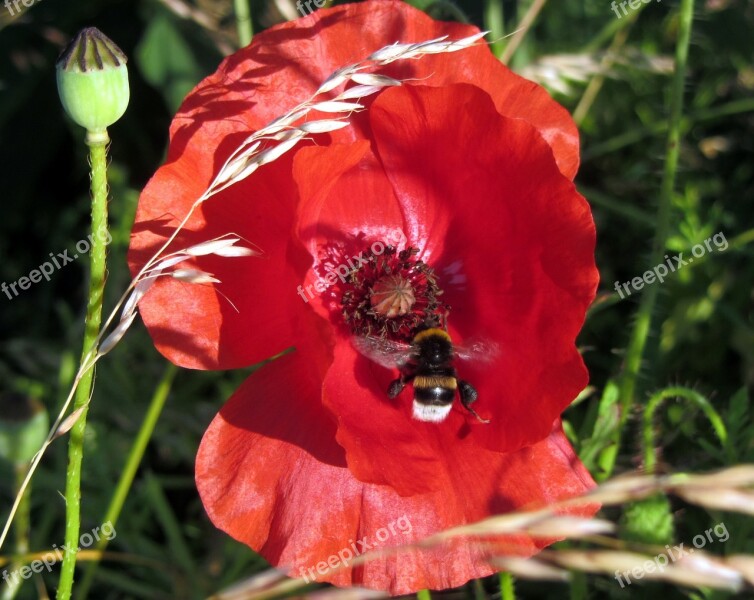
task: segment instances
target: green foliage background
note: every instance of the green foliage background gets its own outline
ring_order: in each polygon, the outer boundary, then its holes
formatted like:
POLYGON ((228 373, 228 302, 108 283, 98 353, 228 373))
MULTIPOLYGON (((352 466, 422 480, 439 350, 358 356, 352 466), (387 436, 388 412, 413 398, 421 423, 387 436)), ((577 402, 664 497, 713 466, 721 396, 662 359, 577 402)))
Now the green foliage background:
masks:
MULTIPOLYGON (((754 261, 754 5, 747 0, 698 0, 687 80, 680 167, 673 204, 672 234, 666 241, 668 255, 683 251, 721 231, 730 245, 670 276, 661 288, 635 404, 626 422, 614 473, 642 466, 642 414, 647 397, 673 384, 691 388, 710 401, 727 428, 727 441, 722 445, 702 411, 692 403, 670 400, 657 411, 653 423, 660 452, 658 470, 698 472, 754 460, 754 434, 749 401, 754 375, 754 261)), ((0 5, 0 282, 12 282, 87 236, 89 202, 87 160, 82 131, 67 120, 59 106, 53 65, 63 45, 83 26, 97 26, 128 54, 132 99, 126 115, 111 130, 111 213, 112 237, 106 310, 130 281, 124 257, 139 191, 164 158, 169 121, 186 93, 217 66, 224 53, 238 46, 230 0, 199 0, 189 3, 161 0, 39 0, 19 16, 0 5), (187 6, 206 17, 211 27, 176 14, 174 6, 187 6)), ((609 383, 618 375, 641 291, 621 301, 613 292, 614 281, 625 282, 648 271, 667 132, 669 82, 678 25, 677 1, 650 2, 633 21, 616 17, 607 0, 550 0, 514 56, 510 66, 532 78, 555 73, 553 95, 571 111, 582 110, 582 165, 576 184, 592 204, 598 231, 597 261, 602 276, 601 295, 590 314, 580 340, 591 375, 591 388, 564 414, 573 442, 596 477, 604 476, 600 456, 611 441, 603 433, 618 418, 609 383), (605 77, 594 101, 585 111, 584 91, 594 77, 605 77), (607 48, 614 49, 611 67, 605 65, 607 48)), ((200 437, 215 413, 249 371, 219 373, 180 372, 125 505, 111 549, 122 559, 101 563, 90 598, 201 598, 263 568, 264 561, 211 527, 193 485, 193 460, 200 437)), ((39 400, 53 416, 65 398, 77 366, 86 290, 86 261, 78 259, 12 300, 0 294, 0 420, 21 395, 39 400)), ((99 525, 155 386, 167 368, 140 323, 98 368, 84 463, 82 533, 99 525)), ((675 528, 675 539, 685 540, 724 520, 731 539, 706 549, 714 553, 754 553, 752 520, 729 513, 711 514, 674 500, 660 505, 633 507, 619 515, 626 533, 647 540, 646 523, 655 531, 675 528)), ((54 443, 32 485, 30 550, 43 550, 63 541, 66 444, 54 443)), ((515 0, 444 2, 414 2, 437 18, 464 19, 501 35, 512 32, 532 2, 515 0), (503 20, 489 20, 501 8, 503 20)), ((727 594, 643 583, 622 590, 611 577, 589 577, 589 594, 595 598, 723 598, 727 594)), ((561 598, 570 592, 565 585, 518 581, 519 598, 561 598)), ((256 32, 283 19, 273 1, 252 1, 256 32)), ((0 517, 4 518, 13 498, 14 468, 6 462, 0 464, 0 517)), ((497 591, 495 578, 444 594, 448 597, 493 597, 497 591)), ((39 597, 30 581, 17 597, 39 597)), ((55 574, 43 577, 48 589, 55 589, 55 574)))

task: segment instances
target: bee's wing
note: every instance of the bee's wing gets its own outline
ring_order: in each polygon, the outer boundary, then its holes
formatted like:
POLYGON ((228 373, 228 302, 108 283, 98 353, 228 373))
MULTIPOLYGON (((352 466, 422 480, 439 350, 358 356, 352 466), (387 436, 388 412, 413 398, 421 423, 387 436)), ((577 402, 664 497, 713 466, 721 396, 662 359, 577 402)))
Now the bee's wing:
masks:
POLYGON ((352 338, 352 344, 361 354, 384 367, 392 369, 403 365, 414 357, 414 352, 411 345, 381 338, 373 336, 359 336, 352 338))
POLYGON ((454 356, 465 361, 471 361, 475 363, 493 363, 500 354, 500 347, 498 343, 486 338, 471 338, 462 345, 454 345, 454 356))

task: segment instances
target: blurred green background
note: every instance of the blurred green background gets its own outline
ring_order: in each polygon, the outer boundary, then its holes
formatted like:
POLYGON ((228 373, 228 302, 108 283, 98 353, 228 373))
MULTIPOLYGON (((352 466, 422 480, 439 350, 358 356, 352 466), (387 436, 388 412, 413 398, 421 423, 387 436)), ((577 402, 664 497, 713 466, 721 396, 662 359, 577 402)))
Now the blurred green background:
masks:
MULTIPOLYGON (((132 101, 124 117, 111 128, 111 242, 106 312, 130 281, 124 257, 139 191, 164 158, 169 121, 186 93, 239 45, 231 0, 94 0, 83 2, 40 0, 15 14, 0 4, 0 282, 11 283, 87 236, 89 204, 87 155, 82 131, 63 115, 55 87, 54 63, 64 44, 82 27, 97 26, 128 54, 132 101)), ((688 386, 708 398, 725 422, 729 440, 722 446, 701 411, 684 402, 669 402, 655 419, 661 470, 698 472, 754 460, 754 431, 748 403, 754 376, 754 246, 754 4, 748 0, 698 0, 687 79, 682 143, 668 253, 688 252, 692 246, 721 231, 729 245, 672 275, 661 287, 639 384, 640 399, 669 385, 688 386)), ((575 116, 582 132, 582 165, 576 184, 592 205, 598 232, 597 260, 603 283, 579 342, 591 374, 591 387, 565 415, 574 443, 597 477, 598 464, 600 405, 607 382, 619 373, 641 291, 622 300, 614 294, 614 281, 626 282, 654 266, 649 263, 666 141, 669 91, 678 23, 677 1, 659 0, 618 19, 607 0, 549 0, 508 64, 520 73, 545 85, 575 116)), ((179 372, 127 500, 110 548, 117 556, 100 564, 90 598, 202 598, 265 567, 265 562, 212 527, 205 515, 192 481, 194 455, 202 433, 219 408, 249 372, 179 372)), ((86 293, 86 260, 79 258, 12 299, 0 293, 0 419, 11 420, 12 407, 29 397, 56 415, 77 369, 86 293)), ((138 321, 126 338, 98 367, 84 462, 82 533, 100 524, 147 405, 167 367, 138 321)), ((29 550, 41 551, 63 541, 66 442, 54 443, 32 485, 29 550)), ((495 39, 512 32, 533 2, 520 0, 441 2, 414 2, 436 18, 464 20, 492 30, 495 39)), ((653 582, 622 589, 609 577, 589 577, 589 593, 596 598, 723 598, 726 594, 689 591, 653 582)), ((626 424, 615 473, 641 466, 641 401, 626 424)), ((687 539, 724 518, 672 501, 677 540, 687 539)), ((251 7, 255 32, 297 15, 292 0, 252 0, 251 7)), ((710 552, 754 552, 752 520, 725 513, 730 539, 710 552)), ((518 582, 521 598, 563 598, 569 590, 561 584, 518 582)), ((14 465, 0 460, 0 515, 4 519, 14 495, 14 465)), ((450 598, 483 597, 497 593, 493 579, 439 595, 450 598)), ((30 579, 16 597, 41 598, 38 585, 30 579)), ((56 571, 43 582, 53 591, 56 571)), ((12 540, 0 555, 9 557, 12 540)))

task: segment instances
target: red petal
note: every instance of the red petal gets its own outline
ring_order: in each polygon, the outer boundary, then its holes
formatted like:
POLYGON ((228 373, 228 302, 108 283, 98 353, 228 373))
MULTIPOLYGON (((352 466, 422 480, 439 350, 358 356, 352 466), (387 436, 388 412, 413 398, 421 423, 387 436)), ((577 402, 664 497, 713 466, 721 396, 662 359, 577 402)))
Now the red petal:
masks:
MULTIPOLYGON (((361 481, 391 485, 403 495, 437 489, 436 473, 447 456, 473 443, 506 453, 534 443, 548 435, 551 423, 587 384, 587 373, 574 342, 597 287, 598 275, 594 262, 595 231, 588 205, 557 168, 544 142, 528 123, 499 116, 486 93, 466 84, 443 88, 405 88, 386 91, 372 106, 371 117, 378 152, 393 190, 382 190, 377 209, 352 190, 385 177, 379 166, 353 169, 315 201, 302 191, 302 213, 327 214, 328 235, 337 235, 339 208, 344 215, 343 231, 374 228, 370 213, 377 210, 389 215, 403 214, 410 242, 419 246, 422 258, 437 270, 444 301, 451 305, 450 329, 457 343, 481 338, 499 346, 500 352, 492 364, 458 363, 459 376, 470 381, 479 391, 478 411, 493 422, 482 426, 459 405, 441 425, 417 423, 410 418, 411 388, 394 401, 387 400, 387 386, 396 375, 359 357, 343 337, 336 348, 334 361, 325 381, 325 403, 338 419, 338 441, 346 449, 349 467, 361 481)), ((338 149, 307 149, 310 166, 316 170, 338 162, 338 149)))
MULTIPOLYGON (((480 337, 499 346, 500 353, 492 365, 459 363, 459 375, 476 386, 481 396, 476 408, 493 422, 483 427, 459 406, 441 426, 418 423, 410 417, 411 388, 391 403, 385 391, 395 375, 358 357, 343 336, 325 383, 325 403, 339 420, 338 440, 346 449, 350 468, 361 481, 389 484, 405 495, 436 489, 435 473, 444 451, 455 452, 458 444, 468 442, 507 452, 535 443, 547 435, 552 422, 586 385, 587 373, 574 342, 597 287, 598 275, 594 262, 595 231, 588 205, 557 168, 547 147, 529 124, 499 116, 486 93, 465 84, 441 89, 412 87, 387 91, 371 107, 372 128, 382 163, 345 145, 304 149, 296 158, 294 171, 301 197, 298 232, 307 248, 316 255, 318 245, 333 244, 362 231, 371 240, 379 240, 387 229, 401 227, 408 233, 408 243, 422 248, 421 257, 437 270, 445 300, 451 306, 450 327, 457 343, 480 337)), ((338 324, 337 303, 323 306, 318 298, 311 303, 322 316, 338 324)))
POLYGON ((382 239, 378 236, 405 225, 390 184, 381 166, 370 150, 368 141, 364 140, 355 143, 342 145, 336 144, 326 147, 309 147, 297 154, 292 175, 298 184, 300 200, 297 228, 299 237, 312 255, 316 256, 319 248, 323 246, 331 246, 343 238, 365 233, 369 238, 382 239))
POLYGON ((377 241, 394 245, 403 237, 404 221, 388 180, 365 140, 350 144, 336 144, 326 147, 311 147, 303 149, 295 158, 293 174, 299 186, 300 200, 296 232, 303 245, 317 260, 306 276, 302 285, 306 292, 305 298, 317 313, 330 321, 340 320, 340 299, 332 282, 323 289, 326 271, 344 276, 358 264, 359 257, 370 243, 377 241), (331 266, 324 268, 329 251, 331 266), (321 289, 315 288, 319 280, 321 289))
MULTIPOLYGON (((550 438, 513 454, 506 455, 469 447, 443 457, 447 460, 437 472, 438 491, 404 498, 389 487, 359 482, 344 465, 342 449, 333 441, 334 427, 325 411, 316 410, 317 377, 304 375, 311 372, 309 356, 295 353, 279 359, 254 374, 228 402, 206 432, 197 457, 197 486, 213 524, 261 553, 271 564, 286 568, 291 575, 313 577, 340 585, 359 584, 401 595, 425 588, 440 589, 454 587, 495 572, 486 561, 490 548, 461 538, 431 551, 401 551, 396 555, 382 557, 357 568, 340 570, 323 577, 316 572, 318 563, 340 555, 345 560, 363 547, 358 539, 381 548, 412 543, 444 529, 528 505, 537 506, 585 492, 593 482, 572 452, 557 423, 550 438)), ((527 556, 555 540, 533 540, 521 535, 496 538, 497 551, 527 556)), ((592 515, 595 507, 577 509, 569 514, 592 515)))
MULTIPOLYGON (((424 41, 445 35, 457 39, 480 32, 475 26, 434 21, 423 12, 404 2, 389 0, 378 0, 339 6, 332 9, 319 10, 305 18, 273 28, 258 35, 248 51, 239 52, 224 64, 224 77, 243 82, 254 75, 254 94, 266 96, 259 109, 272 118, 277 115, 268 112, 270 103, 277 108, 286 93, 303 101, 336 69, 365 58, 367 54, 397 41, 405 43, 424 41)), ((485 44, 481 43, 475 47, 454 53, 423 57, 419 60, 399 61, 379 71, 402 80, 413 79, 429 86, 443 86, 454 83, 471 83, 489 92, 500 114, 530 122, 550 144, 562 173, 571 179, 575 176, 579 162, 579 144, 577 128, 567 111, 553 100, 544 88, 513 73, 496 58, 485 44)), ((353 132, 348 128, 334 135, 336 140, 353 139, 353 132)))
MULTIPOLYGON (((387 0, 342 6, 270 29, 256 36, 252 46, 228 58, 216 73, 204 80, 185 101, 172 125, 168 164, 158 171, 140 198, 129 261, 135 274, 185 215, 239 140, 309 97, 331 72, 395 41, 420 41, 443 35, 458 38, 478 31, 470 26, 437 22, 405 3, 387 0)), ((265 166, 254 177, 211 200, 188 224, 187 232, 171 248, 175 250, 233 230, 262 247, 270 257, 264 265, 253 259, 196 262, 232 274, 236 284, 226 276, 220 289, 240 309, 240 318, 214 287, 160 282, 141 303, 142 314, 159 350, 175 363, 196 368, 227 368, 249 364, 290 344, 295 333, 285 319, 291 308, 286 296, 301 283, 278 259, 289 253, 296 268, 307 261, 299 251, 284 244, 294 198, 284 158, 277 165, 265 166), (257 344, 247 343, 253 334, 257 344)), ((491 93, 500 113, 531 122, 551 144, 563 172, 572 178, 578 162, 578 139, 571 118, 539 87, 506 70, 483 45, 472 49, 393 64, 386 72, 396 77, 424 79, 429 85, 440 86, 455 82, 472 82, 491 93)), ((334 140, 349 141, 360 136, 358 126, 367 127, 366 117, 355 118, 356 127, 331 134, 334 140)))
MULTIPOLYGON (((298 337, 298 321, 307 309, 296 292, 312 259, 291 235, 297 196, 290 176, 291 158, 266 166, 264 174, 258 173, 205 202, 186 230, 170 248, 175 251, 232 232, 242 238, 240 245, 252 244, 263 251, 263 257, 234 258, 207 256, 196 259, 195 264, 203 270, 214 274, 222 283, 212 286, 183 283, 167 277, 160 278, 139 304, 139 310, 159 351, 176 364, 192 368, 235 368, 250 365, 295 344, 298 337)), ((189 180, 186 170, 190 165, 187 158, 161 169, 146 188, 141 199, 129 255, 132 271, 136 272, 165 240, 167 232, 177 225, 176 215, 184 215, 193 199, 201 194, 196 185, 184 186, 176 181, 189 180)))
POLYGON ((421 256, 437 271, 444 301, 452 307, 449 322, 457 344, 478 336, 500 345, 500 354, 489 369, 475 363, 459 366, 461 377, 470 379, 479 392, 478 410, 494 422, 473 431, 491 448, 506 452, 532 443, 548 434, 549 425, 587 384, 587 373, 574 342, 596 290, 599 275, 593 260, 596 236, 589 206, 555 165, 545 145, 528 123, 499 116, 486 93, 465 84, 442 89, 407 88, 386 91, 374 104, 370 113, 378 152, 403 211, 425 225, 428 241, 421 256))

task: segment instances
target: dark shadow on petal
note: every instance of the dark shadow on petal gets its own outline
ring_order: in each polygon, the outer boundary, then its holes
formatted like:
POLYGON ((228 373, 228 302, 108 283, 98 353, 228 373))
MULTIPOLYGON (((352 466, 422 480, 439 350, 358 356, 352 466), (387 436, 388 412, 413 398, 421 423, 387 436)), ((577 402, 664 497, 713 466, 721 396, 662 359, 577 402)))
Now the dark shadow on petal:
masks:
POLYGON ((302 449, 320 462, 338 467, 346 467, 345 452, 335 441, 336 426, 335 420, 321 404, 321 382, 318 378, 316 360, 305 352, 293 351, 269 363, 251 375, 223 407, 219 414, 229 424, 240 429, 258 434, 266 438, 279 440, 302 449))

